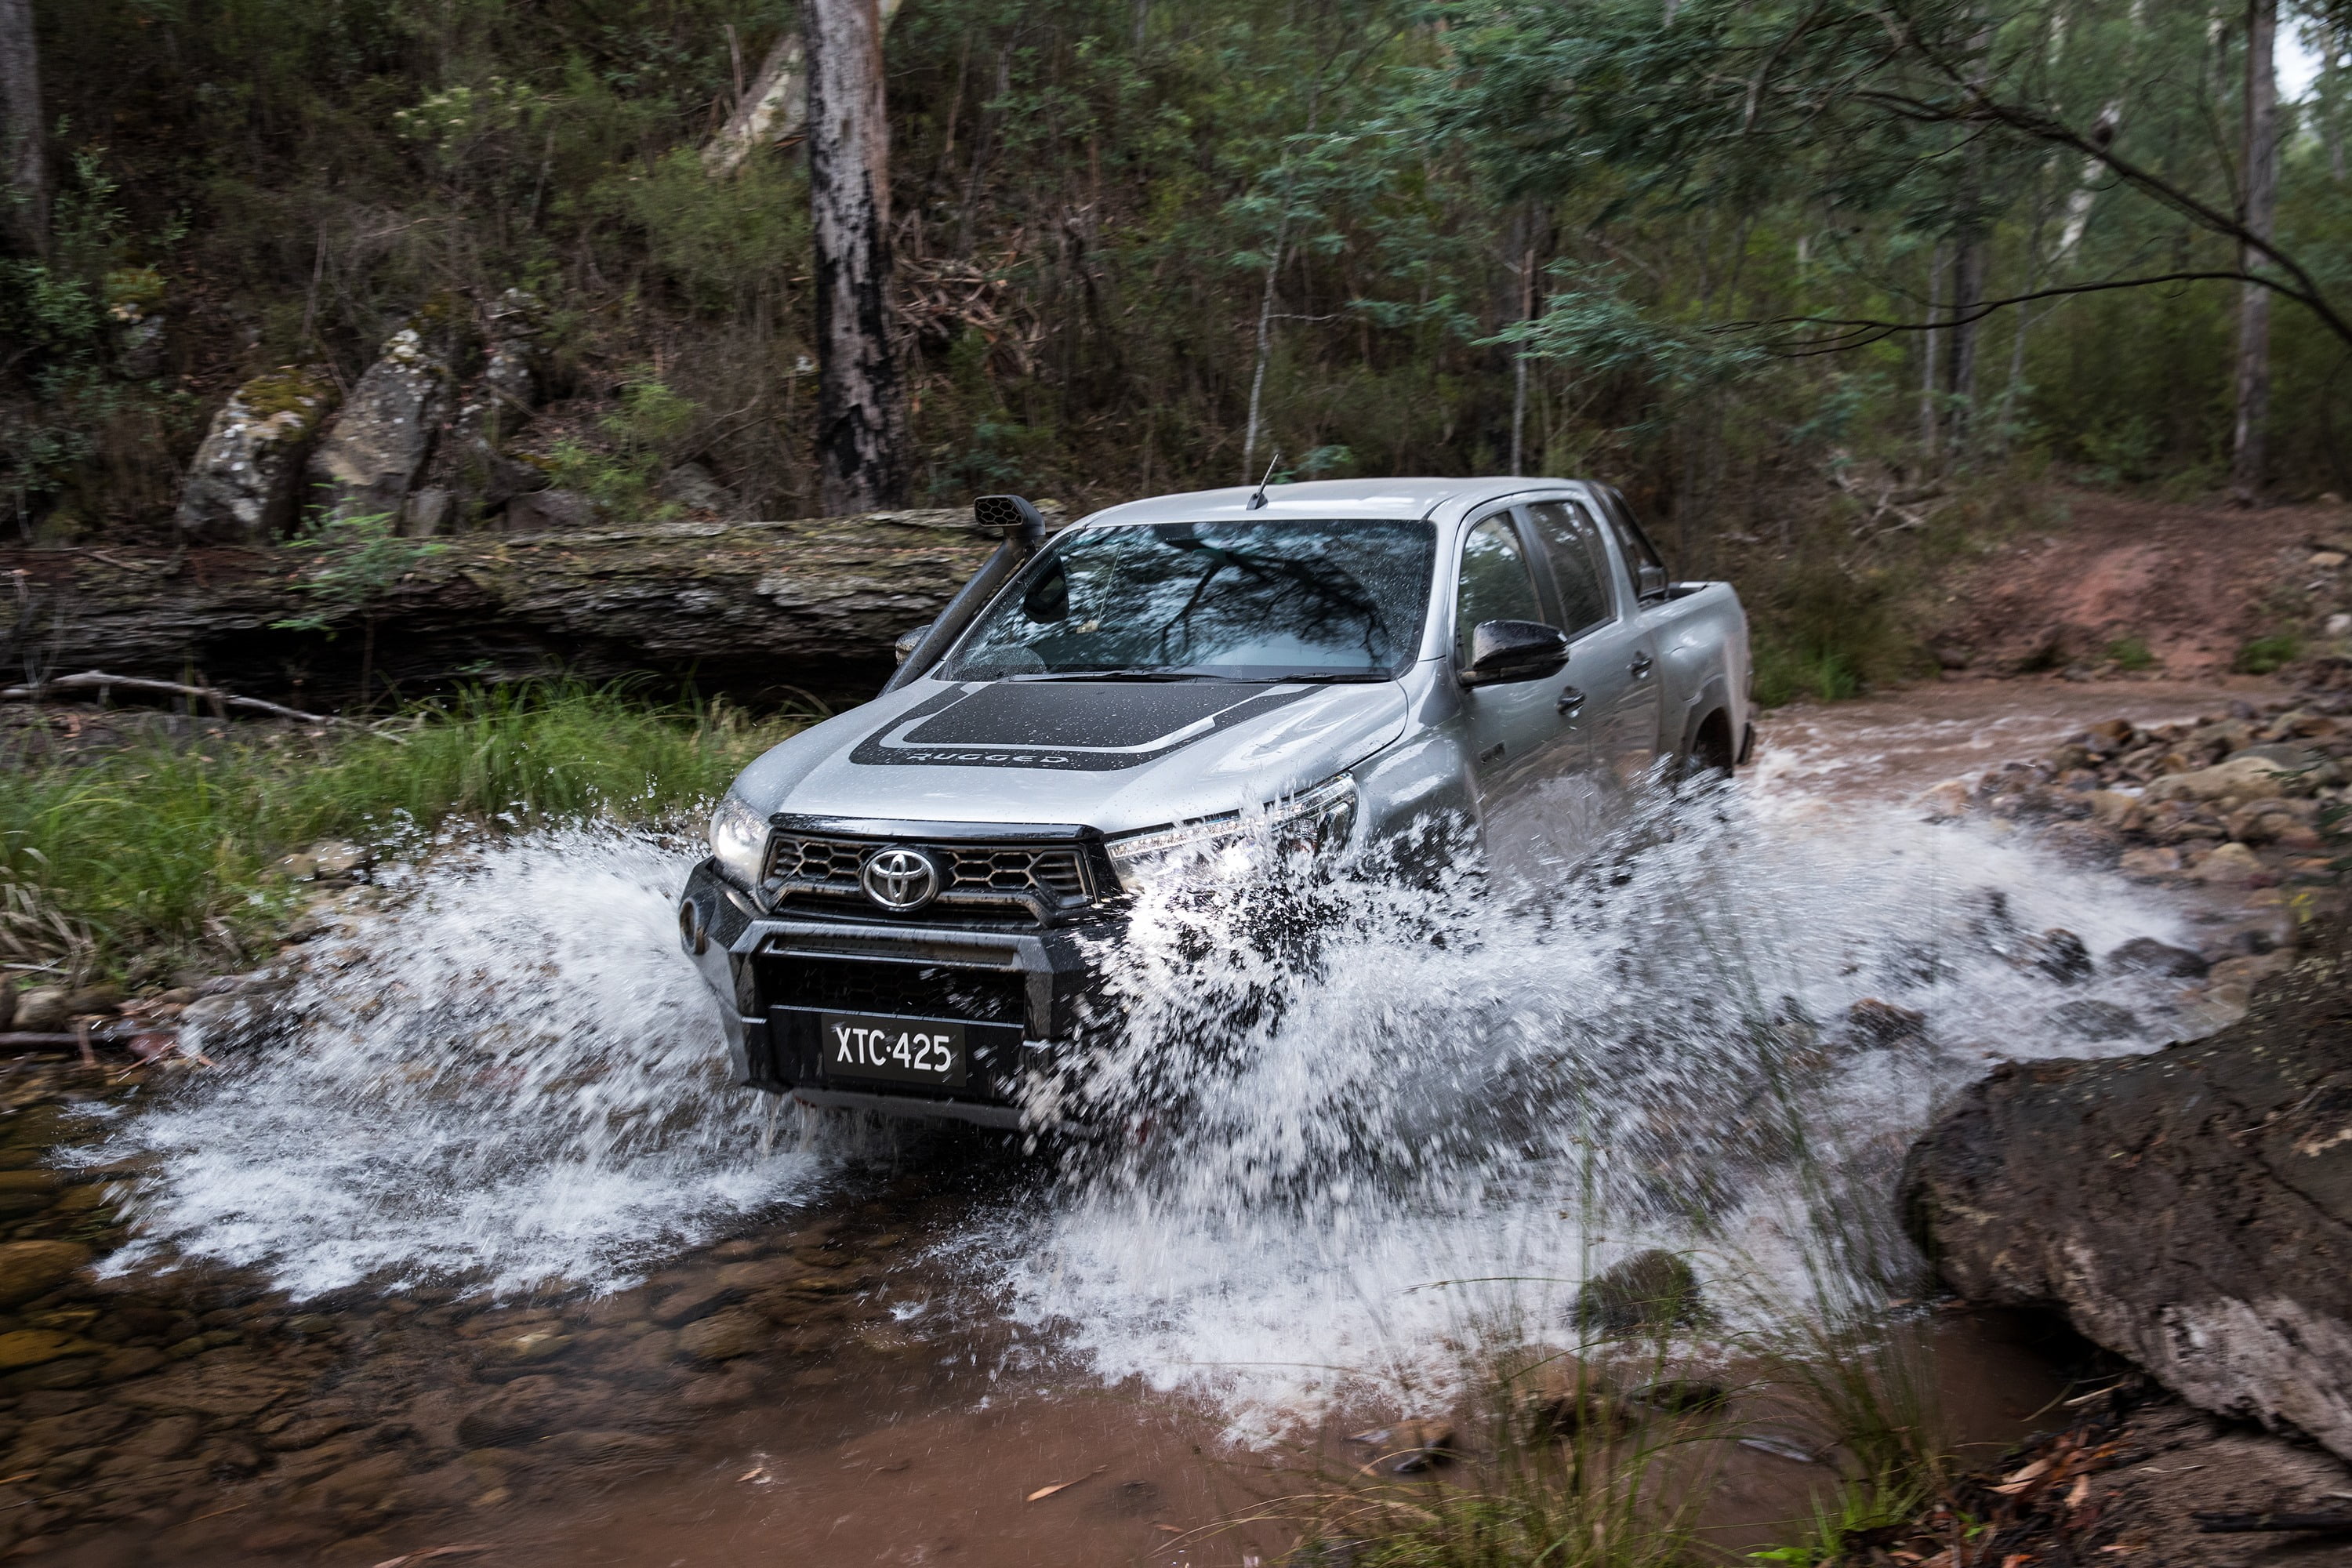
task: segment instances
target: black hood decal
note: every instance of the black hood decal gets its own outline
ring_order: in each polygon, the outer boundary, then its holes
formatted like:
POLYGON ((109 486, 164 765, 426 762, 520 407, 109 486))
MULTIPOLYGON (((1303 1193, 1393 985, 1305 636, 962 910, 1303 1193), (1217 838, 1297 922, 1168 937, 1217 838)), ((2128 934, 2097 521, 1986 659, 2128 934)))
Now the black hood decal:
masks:
POLYGON ((1307 687, 1266 688, 1213 682, 1130 683, 999 681, 979 686, 958 686, 907 710, 863 740, 851 752, 852 763, 867 765, 984 766, 1062 771, 1117 771, 1140 766, 1307 694, 1307 687))

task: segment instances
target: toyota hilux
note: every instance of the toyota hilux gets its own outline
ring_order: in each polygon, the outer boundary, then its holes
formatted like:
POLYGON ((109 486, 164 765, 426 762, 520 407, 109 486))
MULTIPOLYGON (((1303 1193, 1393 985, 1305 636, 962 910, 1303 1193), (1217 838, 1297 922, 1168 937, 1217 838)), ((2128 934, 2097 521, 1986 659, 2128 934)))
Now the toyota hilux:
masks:
POLYGON ((719 997, 737 1081, 814 1105, 1022 1127, 1024 1087, 1076 1037, 1097 961, 1137 891, 1203 849, 1268 824, 1333 856, 1360 855, 1436 821, 1453 824, 1496 874, 1537 878, 1577 861, 1605 832, 1611 801, 1696 770, 1728 772, 1752 744, 1747 616, 1728 584, 1675 581, 1619 491, 1591 480, 1427 479, 1311 482, 1167 496, 1109 507, 1054 533, 1020 497, 982 497, 976 516, 1003 543, 934 622, 900 640, 901 667, 879 697, 793 736, 746 768, 719 805, 677 910, 681 941, 719 997))

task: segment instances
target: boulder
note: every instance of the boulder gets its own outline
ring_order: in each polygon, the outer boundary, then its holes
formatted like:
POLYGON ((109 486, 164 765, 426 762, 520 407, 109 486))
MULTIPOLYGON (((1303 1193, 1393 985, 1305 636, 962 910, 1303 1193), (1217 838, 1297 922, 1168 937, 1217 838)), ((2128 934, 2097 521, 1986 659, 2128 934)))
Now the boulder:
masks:
POLYGON ((64 987, 47 986, 25 990, 16 997, 14 1022, 16 1030, 34 1033, 51 1033, 65 1029, 71 1016, 69 1003, 73 993, 64 987))
POLYGON ((2288 794, 2288 784, 2302 775, 2267 753, 2275 748, 2263 748, 2262 752, 2239 755, 2212 766, 2168 774, 2148 784, 2143 798, 2151 804, 2177 800, 2208 803, 2230 799, 2244 801, 2288 794))
POLYGON ((588 528, 597 521, 597 504, 583 492, 561 489, 544 489, 514 497, 508 502, 504 514, 507 531, 524 535, 588 528))
POLYGON ((284 367, 242 384, 215 416, 188 470, 174 521, 184 538, 201 543, 265 544, 284 531, 296 512, 303 461, 321 424, 334 407, 335 387, 322 371, 284 367))
POLYGON ((2213 1413, 2296 1429, 2339 1455, 2352 1458, 2352 1060, 2344 1048, 2352 936, 2336 927, 2294 968, 2262 987, 2245 1018, 2203 1041, 2139 1057, 2005 1066, 1965 1092, 1909 1153, 1901 1191, 1907 1226, 1953 1289, 1979 1305, 2059 1309, 2086 1338, 2136 1361, 2182 1397, 2213 1413))
POLYGON ((2151 937, 2140 937, 2126 942, 2106 954, 2105 963, 2112 969, 2126 973, 2153 973, 2168 977, 2194 979, 2205 975, 2210 966, 2206 959, 2193 951, 2168 944, 2151 937))
POLYGON ((429 458, 448 402, 451 371, 445 355, 431 343, 426 331, 415 322, 394 333, 362 376, 311 456, 308 469, 317 493, 310 499, 335 516, 401 514, 429 458))
POLYGON ((1583 1284, 1577 1293, 1572 1315, 1578 1329, 1604 1338, 1639 1334, 1664 1335, 1676 1329, 1699 1327, 1707 1318, 1695 1271, 1685 1258, 1660 1248, 1634 1253, 1583 1284))

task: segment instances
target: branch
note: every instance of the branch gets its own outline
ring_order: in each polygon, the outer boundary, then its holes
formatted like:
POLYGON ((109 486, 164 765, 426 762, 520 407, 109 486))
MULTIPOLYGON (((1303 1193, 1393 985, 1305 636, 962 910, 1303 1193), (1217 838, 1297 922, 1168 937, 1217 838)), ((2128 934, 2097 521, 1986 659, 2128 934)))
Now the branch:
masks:
POLYGON ((1813 325, 1848 329, 1832 338, 1813 341, 1789 358, 1844 351, 1875 342, 1897 332, 1940 331, 1980 321, 2000 308, 2056 297, 2189 281, 2228 281, 2258 284, 2308 304, 2305 295, 2273 279, 2235 269, 2183 272, 2050 287, 1995 300, 1980 301, 1969 310, 1923 321, 1891 321, 1872 318, 1792 317, 1724 323, 1714 331, 1731 331, 1785 326, 1813 325))
POLYGON ((239 696, 211 688, 149 679, 128 677, 94 671, 0 689, 0 700, 36 700, 51 690, 107 689, 114 688, 199 699, 217 704, 313 724, 351 724, 350 721, 332 716, 310 714, 257 699, 239 696))

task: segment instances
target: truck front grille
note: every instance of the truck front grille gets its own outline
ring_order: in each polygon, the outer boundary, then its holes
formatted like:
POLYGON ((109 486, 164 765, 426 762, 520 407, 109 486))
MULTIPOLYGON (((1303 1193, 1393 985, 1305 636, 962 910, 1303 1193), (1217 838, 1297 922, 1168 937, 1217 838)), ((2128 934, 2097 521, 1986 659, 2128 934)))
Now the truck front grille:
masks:
POLYGON ((762 988, 771 1005, 835 1011, 959 1019, 973 1022, 1025 1025, 1027 1018, 1026 978, 1020 973, 956 966, 793 955, 762 957, 762 988))
MULTIPOLYGON (((1087 907, 1094 901, 1094 879, 1083 847, 1075 845, 963 844, 915 843, 938 858, 945 876, 935 903, 951 910, 1026 912, 1038 921, 1087 907)), ((772 900, 804 897, 853 900, 879 914, 860 887, 860 873, 868 856, 910 841, 884 841, 779 834, 771 839, 763 889, 772 900)))

